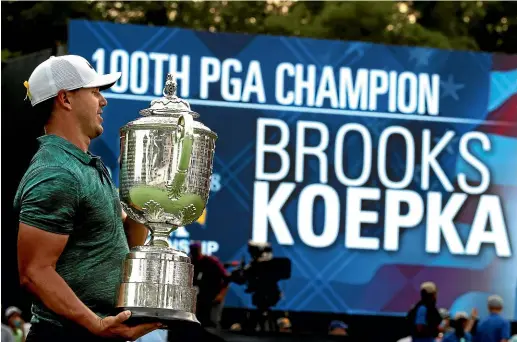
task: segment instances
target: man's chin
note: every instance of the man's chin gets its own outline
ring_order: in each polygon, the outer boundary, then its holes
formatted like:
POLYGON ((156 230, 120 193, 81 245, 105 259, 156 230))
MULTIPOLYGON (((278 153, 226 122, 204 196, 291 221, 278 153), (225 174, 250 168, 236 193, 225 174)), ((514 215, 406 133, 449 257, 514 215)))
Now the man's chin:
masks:
POLYGON ((95 131, 92 137, 90 138, 93 139, 99 137, 101 134, 102 136, 103 130, 104 130, 102 126, 98 126, 95 131))

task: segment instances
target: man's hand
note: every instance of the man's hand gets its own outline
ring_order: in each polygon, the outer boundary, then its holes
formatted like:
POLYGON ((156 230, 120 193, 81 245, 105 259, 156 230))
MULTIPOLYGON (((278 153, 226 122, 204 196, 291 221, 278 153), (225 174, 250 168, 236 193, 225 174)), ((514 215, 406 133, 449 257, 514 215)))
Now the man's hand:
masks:
POLYGON ((473 308, 471 312, 471 318, 474 319, 478 319, 478 310, 475 308, 473 308))
POLYGON ((135 326, 129 326, 122 323, 131 317, 131 311, 124 311, 115 316, 109 316, 99 320, 97 326, 93 329, 92 333, 99 336, 111 338, 121 338, 132 341, 157 329, 163 328, 161 323, 148 323, 135 326))

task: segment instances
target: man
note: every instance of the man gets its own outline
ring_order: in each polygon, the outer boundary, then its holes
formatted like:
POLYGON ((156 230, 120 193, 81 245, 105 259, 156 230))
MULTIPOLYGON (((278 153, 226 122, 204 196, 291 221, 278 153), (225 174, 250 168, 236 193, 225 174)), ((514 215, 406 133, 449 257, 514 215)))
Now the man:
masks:
POLYGON ((204 327, 213 327, 218 328, 224 300, 228 287, 229 275, 220 261, 214 257, 205 255, 201 253, 201 244, 195 240, 190 246, 190 253, 191 261, 194 266, 194 286, 198 288, 196 315, 198 319, 204 327))
POLYGON ((14 306, 9 306, 5 311, 5 317, 7 321, 8 325, 14 333, 15 340, 23 342, 26 338, 30 329, 31 325, 30 323, 26 323, 22 316, 22 312, 19 308, 14 306))
POLYGON ((109 316, 113 312, 124 259, 130 247, 144 243, 148 232, 146 228, 127 217, 121 207, 117 191, 102 161, 88 151, 91 140, 102 134, 102 112, 108 101, 99 92, 110 87, 120 78, 120 73, 99 76, 84 57, 70 55, 50 58, 39 65, 25 83, 28 98, 38 114, 44 116, 46 134, 38 139, 40 145, 19 185, 14 204, 19 217, 18 246, 18 265, 21 284, 35 295, 32 307, 32 326, 26 342, 53 341, 75 341, 133 340, 160 327, 157 323, 129 326, 123 323, 131 316, 129 311, 122 312, 115 316, 109 316))
POLYGON ((329 328, 329 335, 340 336, 348 336, 348 325, 341 321, 335 320, 330 323, 329 328))
POLYGON ((6 324, 5 326, 2 322, 1 327, 1 336, 0 341, 5 342, 15 342, 15 339, 11 329, 6 324))
POLYGON ((507 342, 510 338, 510 324, 508 320, 504 319, 501 315, 503 308, 503 301, 501 297, 496 295, 488 297, 488 308, 490 315, 479 322, 473 340, 476 342, 507 342))
POLYGON ((438 335, 439 330, 439 326, 442 320, 441 316, 436 307, 436 303, 437 289, 435 284, 431 282, 424 282, 421 286, 420 294, 422 299, 409 311, 408 317, 411 330, 412 342, 433 342, 438 335))
POLYGON ((292 331, 292 325, 290 320, 286 317, 282 317, 278 319, 277 318, 277 323, 278 331, 281 333, 291 333, 292 331))
POLYGON ((454 319, 454 329, 446 333, 443 337, 442 342, 472 342, 472 337, 469 331, 466 330, 469 324, 470 318, 466 312, 456 312, 454 319))
POLYGON ((450 313, 449 312, 446 308, 440 308, 439 311, 440 316, 442 320, 440 324, 440 328, 439 330, 444 334, 454 331, 454 329, 451 325, 450 313))

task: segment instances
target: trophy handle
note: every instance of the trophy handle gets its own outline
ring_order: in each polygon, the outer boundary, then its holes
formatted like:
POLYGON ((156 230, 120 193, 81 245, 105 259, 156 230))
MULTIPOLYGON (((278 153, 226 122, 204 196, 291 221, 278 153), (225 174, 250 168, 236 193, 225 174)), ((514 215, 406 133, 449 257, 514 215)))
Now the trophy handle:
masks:
POLYGON ((178 146, 176 171, 172 180, 166 187, 168 191, 168 195, 169 199, 174 201, 179 199, 183 195, 185 194, 185 181, 188 174, 188 170, 190 163, 194 140, 194 121, 192 116, 188 114, 182 114, 178 120, 178 127, 175 138, 175 146, 178 146))
POLYGON ((182 114, 178 120, 178 129, 180 125, 184 128, 178 131, 176 137, 176 142, 177 144, 181 143, 181 148, 179 151, 179 161, 177 167, 177 173, 187 173, 190 162, 192 151, 194 139, 194 122, 193 117, 189 114, 182 114))

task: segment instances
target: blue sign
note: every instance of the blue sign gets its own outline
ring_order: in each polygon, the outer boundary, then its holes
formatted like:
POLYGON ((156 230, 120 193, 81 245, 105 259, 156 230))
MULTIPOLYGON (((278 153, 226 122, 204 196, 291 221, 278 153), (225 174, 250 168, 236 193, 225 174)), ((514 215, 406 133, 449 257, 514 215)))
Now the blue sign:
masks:
MULTIPOLYGON (((496 293, 504 297, 506 317, 517 318, 517 210, 517 115, 517 56, 509 56, 312 39, 200 32, 176 28, 152 27, 83 21, 70 22, 69 52, 84 56, 101 73, 122 71, 122 79, 105 94, 109 102, 104 115, 104 134, 91 143, 92 152, 102 156, 118 183, 119 129, 162 94, 166 73, 173 72, 178 81, 178 95, 188 100, 202 122, 218 134, 210 199, 206 211, 198 222, 176 232, 171 240, 175 247, 186 250, 191 239, 202 240, 204 251, 226 262, 247 257, 247 240, 272 242, 275 255, 289 257, 293 265, 292 279, 280 282, 284 295, 277 308, 286 310, 344 312, 351 314, 404 314, 418 298, 420 283, 433 280, 439 288, 438 304, 453 311, 477 308, 483 316, 488 295, 496 293)), ((226 300, 228 306, 248 307, 252 301, 242 286, 232 285, 226 300)))

